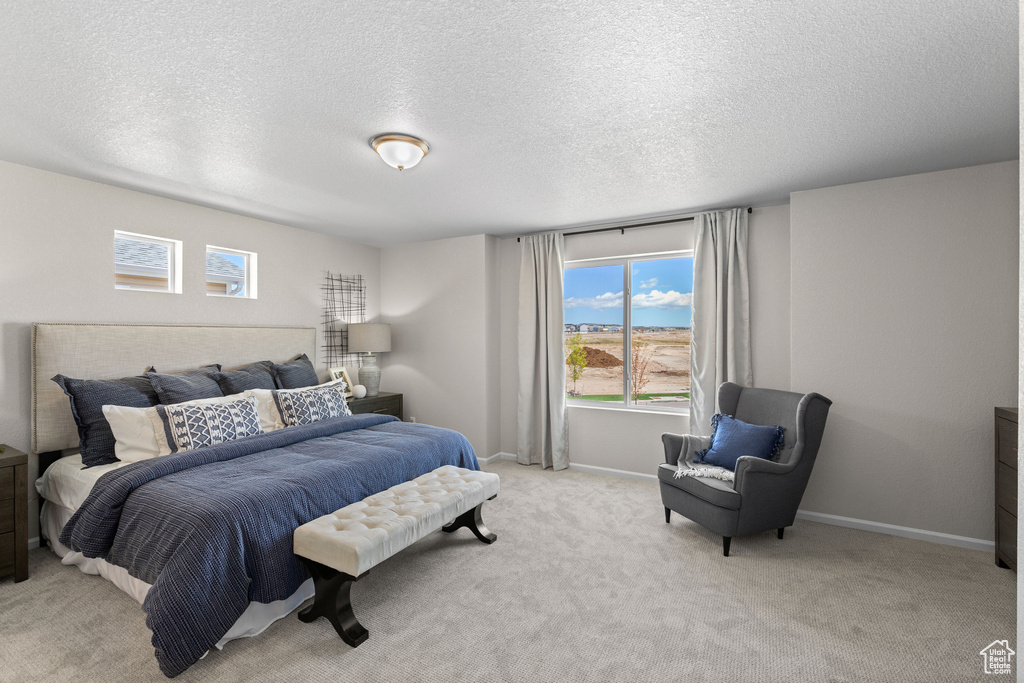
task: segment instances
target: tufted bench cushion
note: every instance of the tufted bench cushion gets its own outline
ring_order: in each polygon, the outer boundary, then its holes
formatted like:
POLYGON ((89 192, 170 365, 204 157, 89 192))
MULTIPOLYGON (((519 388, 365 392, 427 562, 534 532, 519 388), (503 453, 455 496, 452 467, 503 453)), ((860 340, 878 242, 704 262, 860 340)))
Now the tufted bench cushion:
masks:
POLYGON ((293 533, 294 553, 355 577, 496 495, 499 490, 499 478, 497 474, 445 466, 407 482, 395 486, 304 524, 293 533))

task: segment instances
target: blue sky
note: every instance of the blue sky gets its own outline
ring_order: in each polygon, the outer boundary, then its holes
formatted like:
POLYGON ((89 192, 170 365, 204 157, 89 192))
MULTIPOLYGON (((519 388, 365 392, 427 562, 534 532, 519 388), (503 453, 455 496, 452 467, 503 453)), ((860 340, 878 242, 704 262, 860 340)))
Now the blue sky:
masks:
MULTIPOLYGON (((634 262, 632 276, 633 326, 690 326, 692 290, 692 258, 674 258, 634 262)), ((587 322, 611 324, 623 324, 623 265, 566 268, 564 283, 565 322, 576 324, 587 322)))

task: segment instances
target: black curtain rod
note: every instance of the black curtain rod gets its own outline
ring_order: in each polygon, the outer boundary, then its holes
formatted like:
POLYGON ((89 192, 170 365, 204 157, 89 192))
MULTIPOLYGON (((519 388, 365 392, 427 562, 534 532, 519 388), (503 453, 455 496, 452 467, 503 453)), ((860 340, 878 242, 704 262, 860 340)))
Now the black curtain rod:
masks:
MULTIPOLYGON (((641 223, 618 226, 613 226, 568 232, 564 233, 564 237, 618 230, 623 234, 626 229, 654 226, 658 225, 690 221, 694 220, 694 216, 686 217, 641 223)), ((752 207, 747 207, 747 212, 752 214, 752 207)), ((517 236, 517 242, 521 242, 521 238, 517 236)))

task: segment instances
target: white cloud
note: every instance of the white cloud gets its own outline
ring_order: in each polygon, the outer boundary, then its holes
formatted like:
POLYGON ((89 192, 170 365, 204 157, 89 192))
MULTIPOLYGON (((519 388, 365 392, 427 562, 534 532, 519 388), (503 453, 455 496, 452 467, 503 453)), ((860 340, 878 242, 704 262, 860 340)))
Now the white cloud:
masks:
POLYGON ((639 288, 644 289, 651 289, 657 286, 658 282, 658 278, 651 278, 651 279, 643 281, 639 284, 639 288))
POLYGON ((617 308, 621 308, 623 304, 623 292, 615 293, 608 292, 596 297, 589 297, 579 298, 571 297, 564 300, 563 305, 565 309, 574 308, 587 308, 599 310, 603 310, 617 308))
MULTIPOLYGON (((647 293, 639 293, 632 296, 632 305, 634 309, 651 309, 674 310, 689 307, 692 302, 692 293, 682 293, 672 290, 664 292, 655 289, 647 293)), ((563 304, 565 309, 580 308, 587 308, 597 310, 603 310, 621 308, 623 304, 623 292, 614 293, 608 292, 599 296, 579 298, 572 297, 565 299, 563 304)))
POLYGON ((654 309, 671 310, 689 307, 692 303, 692 293, 682 293, 672 290, 664 292, 655 289, 648 293, 635 294, 632 298, 632 305, 634 309, 654 309))

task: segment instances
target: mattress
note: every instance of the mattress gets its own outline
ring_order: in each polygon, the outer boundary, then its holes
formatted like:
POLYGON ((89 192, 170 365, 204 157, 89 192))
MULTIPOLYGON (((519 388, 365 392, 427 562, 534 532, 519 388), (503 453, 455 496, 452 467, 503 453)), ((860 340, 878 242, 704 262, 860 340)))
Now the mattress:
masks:
MULTIPOLYGON (((36 482, 36 488, 44 502, 41 511, 41 535, 49 541, 51 548, 64 565, 74 565, 84 573, 104 578, 142 604, 151 586, 147 583, 132 576, 123 568, 99 558, 87 558, 82 553, 70 550, 61 544, 58 539, 65 524, 86 499, 98 479, 105 474, 130 463, 119 463, 85 468, 79 453, 61 458, 50 466, 36 482)), ((310 578, 288 598, 270 603, 252 602, 231 628, 216 645, 219 650, 229 641, 259 634, 277 620, 291 613, 314 594, 314 582, 310 578)))

